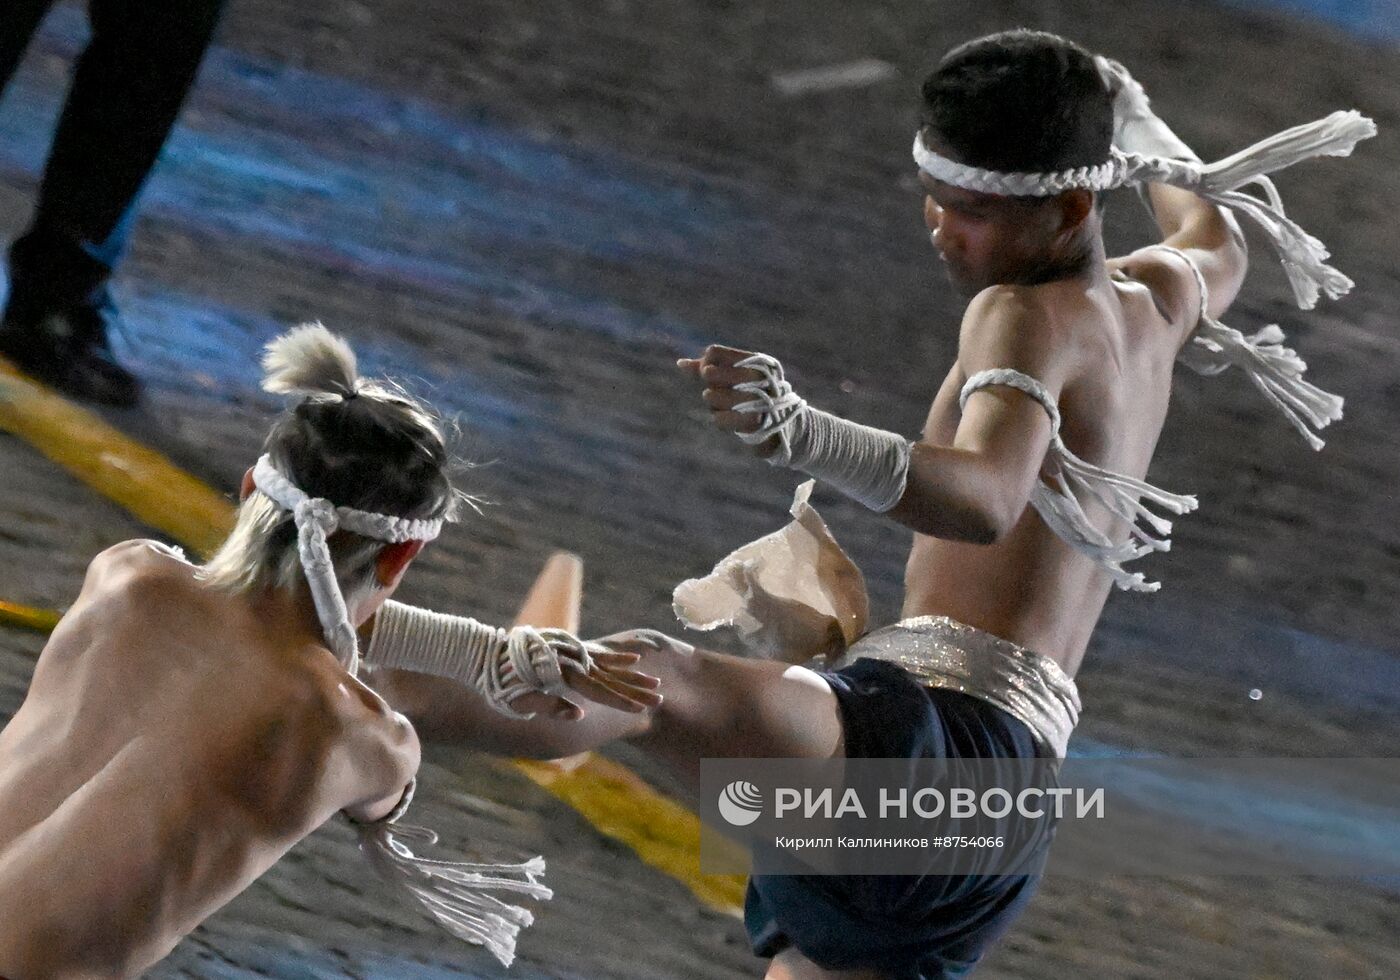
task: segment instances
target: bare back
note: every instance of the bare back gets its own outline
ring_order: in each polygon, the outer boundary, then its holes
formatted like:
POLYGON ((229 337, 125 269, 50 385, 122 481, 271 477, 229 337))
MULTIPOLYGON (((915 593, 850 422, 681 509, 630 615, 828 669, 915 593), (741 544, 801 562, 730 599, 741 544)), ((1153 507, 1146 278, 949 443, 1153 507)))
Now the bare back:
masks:
POLYGON ((252 882, 291 846, 341 809, 401 790, 418 763, 414 732, 373 693, 343 672, 327 650, 266 618, 246 598, 212 592, 193 579, 194 568, 147 542, 128 542, 100 555, 91 566, 81 594, 40 656, 26 700, 0 735, 0 937, 0 976, 109 977, 137 973, 168 953, 181 937, 252 882))
MULTIPOLYGON (((1034 334, 1034 344, 1054 345, 1054 357, 1067 359, 1059 403, 1063 440, 1071 451, 1091 463, 1138 478, 1145 476, 1167 414, 1174 360, 1188 333, 1182 318, 1167 315, 1146 286, 1126 273, 1152 280, 1175 273, 1154 266, 1149 252, 1110 264, 1110 277, 1092 284, 1070 279, 1032 287, 1036 306, 1053 312, 1034 334)), ((974 544, 916 533, 906 570, 904 616, 945 615, 1054 658, 1073 677, 1112 585, 1109 576, 1054 534, 1029 505, 1009 533, 993 544, 974 544)), ((968 376, 961 361, 954 364, 935 398, 924 432, 926 442, 952 446, 961 416, 957 397, 968 376)), ((1127 536, 1126 524, 1095 501, 1082 501, 1091 521, 1118 541, 1127 536)))

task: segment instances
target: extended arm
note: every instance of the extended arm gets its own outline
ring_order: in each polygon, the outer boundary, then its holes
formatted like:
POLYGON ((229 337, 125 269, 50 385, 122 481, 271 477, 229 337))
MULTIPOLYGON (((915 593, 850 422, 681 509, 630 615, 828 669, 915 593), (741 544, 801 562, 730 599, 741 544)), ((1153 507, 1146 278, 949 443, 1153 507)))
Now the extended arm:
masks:
MULTIPOLYGON (((802 427, 791 440, 790 465, 816 477, 920 533, 977 543, 993 543, 1011 528, 1025 508, 1049 444, 1050 427, 1043 407, 1014 390, 1000 388, 978 392, 967 403, 952 446, 915 442, 819 412, 802 403, 793 426, 820 427, 838 434, 811 441, 802 427)), ((1046 330, 1043 322, 1033 331, 1025 328, 1041 313, 1026 307, 1026 291, 1008 286, 986 291, 968 309, 960 341, 960 366, 965 377, 985 368, 1011 368, 1037 377, 1056 398, 1064 381, 1051 344, 1032 344, 1030 339, 1046 330)), ((713 345, 700 358, 681 361, 679 366, 706 382, 703 397, 718 428, 741 434, 760 433, 773 424, 767 416, 744 410, 755 384, 769 381, 761 371, 740 362, 754 363, 752 353, 713 345)), ((771 459, 782 449, 777 435, 756 445, 756 452, 771 459)), ((959 372, 952 373, 939 400, 957 396, 947 390, 959 372)))
MULTIPOLYGON (((533 627, 521 622, 509 631, 491 627, 470 618, 439 613, 389 601, 363 629, 367 682, 410 718, 428 740, 462 744, 496 754, 551 758, 580 751, 600 742, 627 736, 647 724, 642 713, 660 703, 656 678, 636 671, 637 655, 606 650, 557 627, 533 627), (592 702, 586 713, 574 696, 592 702)), ((576 614, 567 624, 576 627, 576 614)))
POLYGON ((639 656, 638 669, 659 679, 666 696, 636 713, 594 704, 579 720, 563 720, 541 713, 528 720, 510 719, 490 710, 474 692, 440 679, 402 671, 376 671, 371 682, 419 725, 425 737, 503 756, 549 759, 576 754, 621 739, 629 739, 667 765, 683 781, 696 777, 700 758, 745 755, 780 757, 830 757, 841 749, 841 733, 830 691, 812 671, 779 663, 733 657, 701 650, 652 630, 637 630, 596 641, 598 645, 634 663, 639 656))
POLYGON ((511 718, 493 709, 481 694, 452 680, 407 670, 372 668, 365 673, 365 680, 411 720, 426 741, 457 745, 500 756, 551 759, 572 755, 618 739, 629 738, 648 729, 652 710, 628 711, 593 704, 583 714, 550 704, 558 699, 539 693, 522 696, 520 706, 533 712, 530 718, 511 718))
POLYGON ((625 710, 640 711, 655 695, 656 680, 632 669, 635 661, 586 643, 565 629, 519 624, 508 630, 487 625, 469 617, 441 613, 389 600, 362 629, 370 634, 364 661, 383 671, 411 672, 436 677, 476 693, 481 706, 510 717, 527 719, 542 708, 563 719, 582 717, 583 710, 568 699, 574 695, 625 710))

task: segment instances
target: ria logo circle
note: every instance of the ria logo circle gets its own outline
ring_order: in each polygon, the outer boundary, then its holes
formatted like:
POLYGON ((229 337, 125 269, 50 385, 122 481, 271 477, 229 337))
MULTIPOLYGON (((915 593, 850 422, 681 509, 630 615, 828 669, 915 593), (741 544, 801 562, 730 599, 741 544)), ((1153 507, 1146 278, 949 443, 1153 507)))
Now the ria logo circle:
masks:
POLYGON ((727 785, 721 793, 718 800, 718 808, 722 817, 733 826, 746 826, 757 820, 762 811, 762 795, 758 787, 747 781, 736 780, 727 785))

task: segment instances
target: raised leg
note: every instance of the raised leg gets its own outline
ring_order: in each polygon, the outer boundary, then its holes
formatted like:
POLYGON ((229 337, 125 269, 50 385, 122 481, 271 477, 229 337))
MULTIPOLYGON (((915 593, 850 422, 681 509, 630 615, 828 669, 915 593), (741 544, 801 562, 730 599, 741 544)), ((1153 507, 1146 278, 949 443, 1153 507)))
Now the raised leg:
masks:
MULTIPOLYGON (((368 679, 392 705, 409 716, 425 739, 464 745, 497 755, 553 759, 574 755, 619 739, 628 739, 669 768, 684 785, 697 784, 700 758, 834 757, 845 751, 837 700, 822 677, 807 669, 778 662, 744 659, 696 649, 657 633, 639 630, 603 640, 615 649, 640 653, 639 670, 660 678, 663 705, 643 713, 629 713, 589 702, 582 719, 572 720, 555 716, 558 699, 533 694, 516 702, 519 709, 538 712, 531 721, 513 719, 495 712, 474 692, 451 681, 406 671, 376 671, 368 679)), ((519 610, 517 623, 577 628, 583 566, 573 555, 552 556, 519 610)))
POLYGON ((746 659, 690 648, 688 653, 668 646, 649 654, 641 644, 628 644, 624 647, 644 653, 639 669, 661 678, 661 692, 666 700, 653 715, 650 726, 630 740, 661 762, 686 786, 698 787, 701 758, 831 758, 844 754, 844 741, 838 703, 824 679, 806 668, 772 661, 746 659))
MULTIPOLYGON (((828 756, 837 750, 840 738, 839 723, 832 725, 827 701, 835 702, 822 680, 809 672, 773 663, 731 658, 702 651, 679 653, 637 647, 643 654, 642 669, 662 677, 662 693, 669 701, 630 740, 659 759, 689 786, 698 781, 700 757, 737 757, 828 756)), ((579 633, 584 564, 576 555, 558 552, 548 560, 516 615, 515 625, 559 628, 579 633)), ((574 742, 581 736, 593 747, 617 737, 625 737, 637 728, 638 718, 591 704, 592 721, 570 722, 574 742)), ((580 763, 588 754, 586 750, 553 761, 566 767, 580 763)), ((525 702, 521 707, 532 711, 535 706, 525 702)))

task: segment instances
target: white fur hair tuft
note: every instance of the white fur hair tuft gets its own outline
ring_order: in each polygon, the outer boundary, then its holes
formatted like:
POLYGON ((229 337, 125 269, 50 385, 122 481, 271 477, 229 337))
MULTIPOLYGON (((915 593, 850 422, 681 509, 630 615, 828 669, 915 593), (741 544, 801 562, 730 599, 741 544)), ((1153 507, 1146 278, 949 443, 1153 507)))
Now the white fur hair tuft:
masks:
POLYGON ((264 372, 263 389, 273 394, 316 396, 330 394, 344 396, 355 393, 358 382, 357 360, 354 352, 344 339, 334 334, 319 322, 300 325, 269 342, 265 347, 262 363, 264 372))

